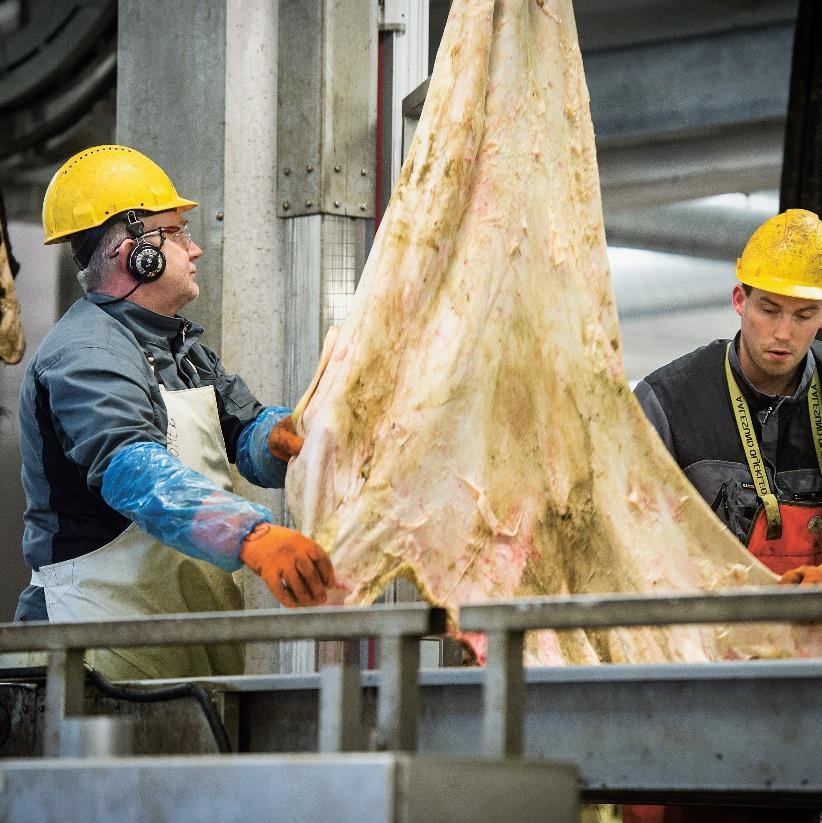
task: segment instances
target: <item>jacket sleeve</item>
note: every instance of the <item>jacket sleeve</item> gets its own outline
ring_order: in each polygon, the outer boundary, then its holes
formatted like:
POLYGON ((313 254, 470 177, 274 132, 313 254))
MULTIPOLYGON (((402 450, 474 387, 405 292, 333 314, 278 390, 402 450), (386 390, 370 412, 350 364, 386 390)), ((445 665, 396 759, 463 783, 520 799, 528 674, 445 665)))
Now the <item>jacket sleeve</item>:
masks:
POLYGON ((669 452, 676 458, 676 453, 669 422, 665 413, 652 387, 643 380, 638 383, 633 391, 646 417, 656 430, 669 452))
POLYGON ((243 477, 253 484, 268 488, 283 488, 287 466, 286 462, 274 457, 269 451, 267 444, 269 433, 276 424, 291 413, 291 409, 275 406, 264 408, 260 415, 243 429, 238 439, 236 465, 238 470, 243 477))
POLYGON ((195 558, 208 561, 225 570, 234 571, 243 566, 239 556, 244 538, 261 522, 274 522, 271 510, 219 488, 203 475, 186 466, 163 447, 154 443, 139 443, 124 447, 112 458, 103 478, 102 495, 108 505, 135 522, 145 531, 163 543, 195 558))

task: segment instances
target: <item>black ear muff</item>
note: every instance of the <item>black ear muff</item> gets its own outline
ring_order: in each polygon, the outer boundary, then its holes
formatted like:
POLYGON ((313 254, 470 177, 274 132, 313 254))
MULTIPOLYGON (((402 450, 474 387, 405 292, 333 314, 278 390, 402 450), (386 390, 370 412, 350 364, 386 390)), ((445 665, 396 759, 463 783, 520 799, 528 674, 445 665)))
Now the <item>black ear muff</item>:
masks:
POLYGON ((166 265, 166 259, 161 249, 147 241, 137 241, 128 256, 127 267, 130 274, 141 283, 149 283, 157 280, 164 272, 166 265))

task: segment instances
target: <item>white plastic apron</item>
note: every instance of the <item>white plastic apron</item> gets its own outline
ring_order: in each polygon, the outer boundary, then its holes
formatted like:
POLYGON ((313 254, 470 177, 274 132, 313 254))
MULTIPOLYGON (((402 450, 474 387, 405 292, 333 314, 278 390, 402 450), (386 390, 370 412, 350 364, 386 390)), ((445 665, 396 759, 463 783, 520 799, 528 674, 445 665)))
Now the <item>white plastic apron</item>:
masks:
MULTIPOLYGON (((243 609, 243 598, 231 574, 205 561, 193 559, 157 541, 133 523, 109 544, 78 558, 43 566, 32 575, 32 584, 43 586, 50 621, 104 621, 111 618, 173 613, 243 609)), ((167 440, 169 453, 225 490, 231 490, 229 467, 218 416, 214 387, 210 386, 169 392, 160 386, 168 414, 167 440)), ((242 673, 244 664, 242 645, 223 645, 89 650, 89 662, 109 679, 188 677, 242 673)))

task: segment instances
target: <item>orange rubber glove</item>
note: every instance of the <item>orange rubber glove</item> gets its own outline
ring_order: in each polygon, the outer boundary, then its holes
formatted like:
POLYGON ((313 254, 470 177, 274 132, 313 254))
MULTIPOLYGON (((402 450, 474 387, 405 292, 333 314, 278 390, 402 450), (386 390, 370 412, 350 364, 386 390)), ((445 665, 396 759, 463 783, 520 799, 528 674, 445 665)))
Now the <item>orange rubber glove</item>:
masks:
POLYGON ((788 571, 781 576, 779 583, 787 585, 805 585, 822 584, 822 566, 816 566, 804 565, 788 571))
POLYGON ((274 457, 287 462, 292 457, 298 456, 305 439, 296 434, 292 416, 288 415, 277 423, 270 431, 267 442, 269 451, 274 457))
POLYGON ((261 523, 244 539, 239 558, 264 580, 275 597, 286 607, 321 605, 326 601, 326 589, 335 583, 333 566, 327 554, 318 544, 296 531, 267 523, 261 523))

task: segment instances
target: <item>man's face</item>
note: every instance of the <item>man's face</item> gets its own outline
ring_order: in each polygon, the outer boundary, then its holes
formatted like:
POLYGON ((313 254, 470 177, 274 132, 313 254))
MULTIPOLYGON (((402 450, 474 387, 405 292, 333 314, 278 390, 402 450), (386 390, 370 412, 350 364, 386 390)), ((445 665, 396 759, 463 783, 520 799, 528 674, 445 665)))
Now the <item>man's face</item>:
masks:
POLYGON ((741 284, 736 284, 732 300, 734 308, 741 318, 741 338, 740 345, 743 369, 755 386, 758 380, 777 379, 791 376, 804 359, 822 321, 822 301, 786 296, 753 288, 747 296, 741 284))
MULTIPOLYGON (((162 248, 166 261, 166 266, 163 274, 158 280, 144 285, 141 290, 151 301, 154 310, 167 315, 174 315, 199 295, 199 285, 195 282, 196 268, 195 262, 202 254, 202 249, 192 240, 188 243, 183 230, 186 226, 185 216, 174 211, 144 216, 144 228, 146 232, 163 227, 178 227, 179 231, 166 233, 162 248)), ((159 246, 159 237, 151 237, 147 241, 159 246)))

